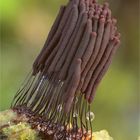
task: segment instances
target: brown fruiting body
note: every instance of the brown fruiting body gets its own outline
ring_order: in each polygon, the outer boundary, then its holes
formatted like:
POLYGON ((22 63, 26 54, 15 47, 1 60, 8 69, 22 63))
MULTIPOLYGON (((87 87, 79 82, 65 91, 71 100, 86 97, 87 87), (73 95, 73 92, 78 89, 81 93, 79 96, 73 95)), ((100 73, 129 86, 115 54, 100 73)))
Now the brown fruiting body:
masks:
MULTIPOLYGON (((103 5, 98 4, 96 0, 70 0, 67 5, 61 7, 58 15, 53 25, 43 48, 38 56, 34 62, 33 67, 33 76, 17 94, 14 99, 14 106, 23 104, 30 108, 35 114, 45 115, 49 117, 53 120, 54 115, 57 114, 56 107, 58 104, 62 104, 65 113, 68 115, 71 110, 75 111, 75 105, 74 101, 76 97, 84 94, 85 99, 88 103, 92 102, 97 88, 101 80, 107 71, 111 63, 113 57, 120 43, 120 33, 118 33, 116 25, 117 21, 112 15, 110 8, 109 10, 109 5, 106 1, 103 5)), ((63 121, 63 113, 59 116, 59 120, 63 121)), ((82 101, 78 101, 82 109, 84 104, 81 104, 82 101)))

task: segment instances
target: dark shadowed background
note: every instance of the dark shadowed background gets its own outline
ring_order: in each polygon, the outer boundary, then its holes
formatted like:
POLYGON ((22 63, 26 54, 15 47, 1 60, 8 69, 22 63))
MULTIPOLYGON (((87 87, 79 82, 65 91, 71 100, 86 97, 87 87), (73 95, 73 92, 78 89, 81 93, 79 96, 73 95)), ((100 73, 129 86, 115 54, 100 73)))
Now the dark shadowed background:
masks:
MULTIPOLYGON (((140 134, 138 134, 138 96, 139 92, 138 87, 138 81, 139 77, 138 72, 138 59, 139 29, 140 23, 138 22, 139 16, 139 5, 138 0, 109 0, 111 9, 112 9, 114 15, 118 20, 118 28, 122 35, 121 40, 121 46, 116 55, 110 69, 103 80, 98 89, 94 103, 92 109, 96 117, 94 121, 94 130, 107 129, 115 140, 135 140, 140 134)), ((27 74, 31 69, 33 61, 39 52, 43 45, 46 39, 51 26, 58 12, 60 5, 61 5, 67 2, 67 0, 0 0, 0 11, 1 39, 1 44, 0 71, 1 71, 0 78, 0 110, 4 110, 9 108, 10 104, 15 93, 24 79, 27 74)))

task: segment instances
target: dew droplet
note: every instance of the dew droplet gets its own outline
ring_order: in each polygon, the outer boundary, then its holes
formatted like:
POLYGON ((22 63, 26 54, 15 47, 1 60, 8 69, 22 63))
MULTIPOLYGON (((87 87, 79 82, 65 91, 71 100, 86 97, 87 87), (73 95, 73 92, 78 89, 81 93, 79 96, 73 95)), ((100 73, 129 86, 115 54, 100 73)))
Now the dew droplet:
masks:
POLYGON ((78 117, 78 113, 74 112, 73 115, 74 118, 77 118, 78 117))
POLYGON ((92 112, 87 112, 86 117, 87 120, 89 121, 93 121, 95 117, 94 113, 92 112))
POLYGON ((57 111, 60 112, 62 111, 62 104, 59 104, 57 108, 57 111))

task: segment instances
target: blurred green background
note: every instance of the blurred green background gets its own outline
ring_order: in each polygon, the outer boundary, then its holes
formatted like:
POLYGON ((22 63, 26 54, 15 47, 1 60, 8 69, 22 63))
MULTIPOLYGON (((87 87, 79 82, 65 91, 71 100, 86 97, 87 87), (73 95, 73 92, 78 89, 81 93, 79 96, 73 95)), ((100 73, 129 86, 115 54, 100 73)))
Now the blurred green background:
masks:
MULTIPOLYGON (((118 20, 118 28, 122 35, 121 46, 115 57, 110 69, 103 80, 98 89, 97 94, 95 100, 93 104, 93 110, 96 116, 94 122, 94 130, 107 129, 115 140, 135 140, 140 134, 138 134, 138 93, 139 95, 138 86, 138 57, 139 21, 138 23, 139 15, 138 17, 139 9, 139 0, 110 0, 110 6, 115 16, 118 20)), ((1 33, 0 37, 1 42, 0 69, 1 73, 0 76, 0 110, 4 110, 8 108, 16 91, 17 90, 27 74, 31 69, 33 61, 39 52, 43 45, 46 39, 48 33, 61 5, 67 2, 66 0, 0 0, 0 17, 1 33)))

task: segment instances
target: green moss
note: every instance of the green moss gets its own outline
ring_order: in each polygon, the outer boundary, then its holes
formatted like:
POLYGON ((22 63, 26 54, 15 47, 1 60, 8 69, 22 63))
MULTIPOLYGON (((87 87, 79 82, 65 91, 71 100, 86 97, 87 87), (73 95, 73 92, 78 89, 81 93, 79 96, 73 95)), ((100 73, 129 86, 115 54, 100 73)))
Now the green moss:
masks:
POLYGON ((7 111, 0 112, 0 126, 6 125, 7 124, 12 120, 17 117, 17 114, 11 110, 5 110, 7 111))
POLYGON ((39 138, 37 136, 38 134, 35 130, 31 129, 30 125, 28 123, 24 122, 21 122, 15 125, 8 125, 10 126, 2 129, 2 133, 8 137, 8 140, 39 140, 39 138))

